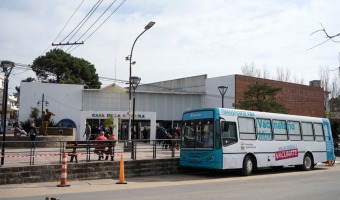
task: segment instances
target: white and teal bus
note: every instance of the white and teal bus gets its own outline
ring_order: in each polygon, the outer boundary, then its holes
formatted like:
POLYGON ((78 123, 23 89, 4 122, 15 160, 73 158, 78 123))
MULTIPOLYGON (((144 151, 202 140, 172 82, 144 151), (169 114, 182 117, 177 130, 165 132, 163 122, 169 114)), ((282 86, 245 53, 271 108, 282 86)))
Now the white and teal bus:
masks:
POLYGON ((316 163, 335 161, 334 149, 330 124, 328 119, 321 118, 291 115, 242 110, 219 108, 205 108, 187 111, 183 112, 180 140, 181 149, 180 154, 180 166, 222 170, 227 169, 241 169, 242 175, 251 175, 257 168, 268 167, 296 166, 303 170, 311 170, 316 163))

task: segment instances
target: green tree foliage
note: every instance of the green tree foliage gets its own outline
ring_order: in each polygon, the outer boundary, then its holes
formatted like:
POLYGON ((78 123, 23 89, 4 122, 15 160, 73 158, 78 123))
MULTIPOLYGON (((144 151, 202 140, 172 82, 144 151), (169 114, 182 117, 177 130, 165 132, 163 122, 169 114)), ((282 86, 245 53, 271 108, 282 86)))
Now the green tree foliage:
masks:
POLYGON ((280 92, 282 88, 270 86, 265 83, 260 83, 256 82, 255 84, 248 85, 248 87, 246 91, 245 89, 244 96, 244 100, 238 102, 236 105, 237 108, 249 110, 253 110, 265 112, 286 113, 288 113, 288 110, 284 105, 280 104, 276 101, 276 97, 278 93, 279 92, 280 92))
POLYGON ((340 142, 339 136, 340 134, 340 120, 338 119, 330 119, 332 134, 333 140, 336 142, 340 142))
MULTIPOLYGON (((332 120, 332 116, 328 114, 325 115, 329 118, 331 124, 332 134, 334 141, 339 142, 340 142, 340 137, 339 139, 340 131, 340 119, 337 119, 333 118, 332 120)), ((334 97, 329 100, 330 110, 330 112, 335 113, 340 112, 340 96, 336 97, 334 97)))
POLYGON ((109 118, 105 119, 102 124, 105 126, 107 126, 113 129, 115 128, 114 123, 113 125, 114 119, 112 115, 110 115, 109 118))
POLYGON ((40 112, 40 110, 39 109, 35 107, 31 107, 30 119, 31 118, 32 118, 36 120, 39 116, 40 112))
POLYGON ((40 56, 34 60, 32 68, 38 78, 39 79, 46 82, 60 83, 63 84, 86 84, 89 88, 96 89, 100 88, 101 84, 99 80, 98 74, 96 74, 96 70, 93 65, 86 60, 74 57, 60 49, 54 49, 48 52, 47 52, 45 56, 40 56))
POLYGON ((24 80, 21 81, 23 82, 31 82, 36 81, 36 79, 31 77, 29 77, 24 80))

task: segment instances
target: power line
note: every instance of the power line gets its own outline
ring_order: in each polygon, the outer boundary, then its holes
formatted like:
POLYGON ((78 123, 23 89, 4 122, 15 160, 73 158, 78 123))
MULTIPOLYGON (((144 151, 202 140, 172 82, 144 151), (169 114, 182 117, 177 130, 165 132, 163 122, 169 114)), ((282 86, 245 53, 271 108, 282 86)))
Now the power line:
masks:
MULTIPOLYGON (((111 7, 117 0, 115 0, 109 5, 111 6, 107 7, 105 11, 98 17, 96 21, 92 23, 92 25, 85 31, 86 32, 82 34, 76 41, 77 42, 83 37, 84 37, 85 34, 98 22, 98 20, 102 18, 102 17, 111 7)), ((67 49, 66 48, 66 52, 70 50, 73 46, 73 45, 67 49)), ((78 46, 73 49, 72 50, 72 51, 78 47, 78 46)))
MULTIPOLYGON (((78 29, 72 36, 69 40, 70 41, 79 31, 85 24, 88 20, 89 19, 90 19, 93 14, 101 4, 103 1, 104 0, 101 0, 99 4, 96 6, 92 12, 91 14, 90 12, 90 16, 87 17, 87 18, 83 23, 78 29)), ((77 41, 79 41, 78 39, 77 41)))
MULTIPOLYGON (((83 0, 79 5, 77 8, 66 23, 60 32, 57 36, 52 43, 53 44, 59 37, 66 27, 75 14, 83 3, 85 1, 83 0)), ((50 44, 46 49, 41 55, 43 55, 51 46, 50 44)))
POLYGON ((107 11, 108 10, 110 9, 112 5, 117 1, 115 0, 110 4, 109 8, 108 6, 107 8, 97 19, 86 31, 86 32, 82 34, 80 38, 77 40, 75 41, 77 42, 92 28, 98 21, 107 11))
POLYGON ((121 7, 123 3, 125 3, 126 0, 123 0, 115 10, 98 26, 100 27, 97 27, 93 33, 84 40, 85 41, 88 39, 101 27, 113 14, 121 7))
POLYGON ((64 106, 72 109, 77 111, 81 110, 81 108, 77 108, 70 106, 67 104, 65 104, 55 99, 54 99, 51 97, 45 94, 45 97, 49 98, 51 100, 64 106))
MULTIPOLYGON (((84 42, 90 38, 105 22, 121 7, 126 0, 123 0, 111 14, 97 27, 84 41, 84 42)), ((69 53, 73 51, 74 50, 80 46, 76 46, 76 47, 72 49, 69 51, 68 51, 70 48, 67 50, 69 53)))
POLYGON ((78 24, 64 39, 59 42, 64 42, 78 27, 78 25, 79 27, 82 23, 92 11, 101 0, 98 0, 97 2, 86 15, 78 24))

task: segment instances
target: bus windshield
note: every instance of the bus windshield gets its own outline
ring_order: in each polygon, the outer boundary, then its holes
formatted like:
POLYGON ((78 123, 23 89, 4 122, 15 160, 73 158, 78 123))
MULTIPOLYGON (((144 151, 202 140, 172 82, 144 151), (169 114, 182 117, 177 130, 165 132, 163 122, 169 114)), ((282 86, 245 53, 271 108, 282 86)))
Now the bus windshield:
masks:
POLYGON ((212 149, 214 146, 214 132, 213 119, 203 119, 199 120, 193 120, 183 121, 181 131, 181 148, 198 148, 202 149, 203 148, 212 149))

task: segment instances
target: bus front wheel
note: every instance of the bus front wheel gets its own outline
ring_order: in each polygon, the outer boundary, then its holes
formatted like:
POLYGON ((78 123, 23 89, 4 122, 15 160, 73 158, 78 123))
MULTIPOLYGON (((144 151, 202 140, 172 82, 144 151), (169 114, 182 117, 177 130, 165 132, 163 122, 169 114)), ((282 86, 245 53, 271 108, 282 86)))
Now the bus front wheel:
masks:
POLYGON ((247 155, 244 159, 243 164, 243 168, 241 170, 242 175, 247 176, 248 176, 252 175, 255 169, 255 164, 253 158, 249 155, 247 155))

